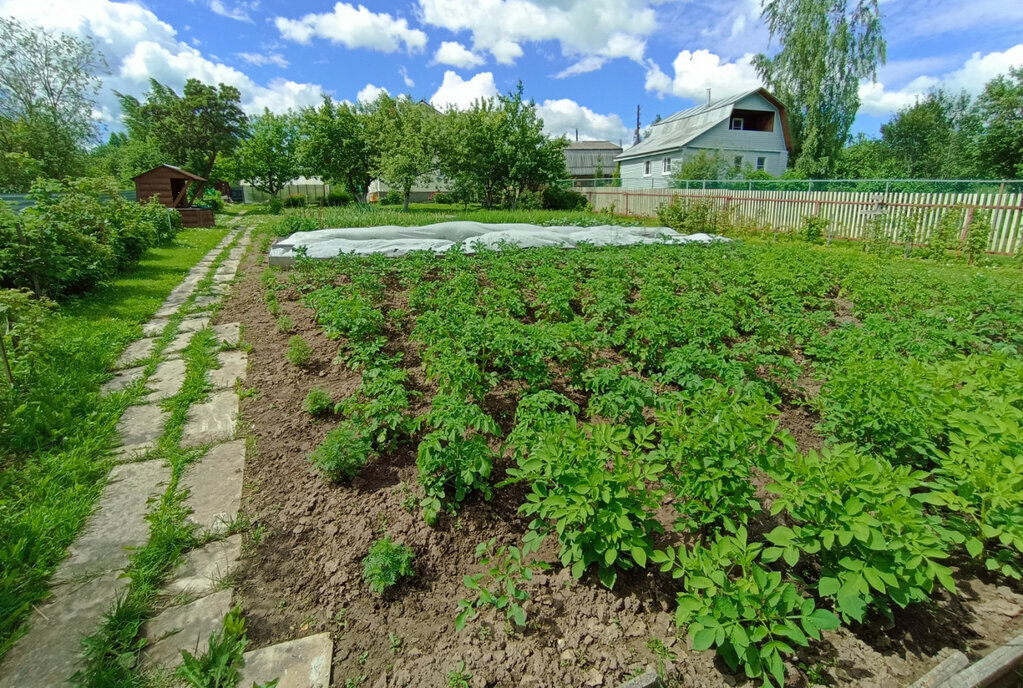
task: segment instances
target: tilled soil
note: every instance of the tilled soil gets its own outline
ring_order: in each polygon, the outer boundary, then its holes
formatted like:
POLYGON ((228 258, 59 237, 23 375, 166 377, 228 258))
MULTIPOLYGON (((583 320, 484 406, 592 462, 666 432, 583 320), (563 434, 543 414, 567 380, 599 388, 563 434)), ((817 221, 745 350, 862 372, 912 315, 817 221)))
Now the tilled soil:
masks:
MULTIPOLYGON (((525 491, 515 485, 496 491, 493 501, 469 500, 456 516, 443 515, 435 528, 426 525, 419 510, 414 448, 404 447, 370 464, 351 484, 332 484, 315 474, 307 457, 337 420, 314 421, 302 408, 303 399, 313 387, 323 387, 339 402, 357 389, 359 374, 334 361, 338 344, 325 338, 309 312, 294 301, 281 300, 281 310, 297 324, 294 332, 280 333, 265 305, 259 276, 266 262, 256 249, 242 263, 243 278, 218 320, 243 322, 250 365, 241 412, 252 441, 246 463, 244 511, 251 523, 235 587, 249 623, 250 649, 327 630, 334 635, 333 686, 363 685, 374 688, 447 685, 449 674, 463 664, 471 686, 614 686, 648 666, 657 668, 671 685, 719 687, 746 683, 708 652, 695 652, 675 636, 672 582, 669 577, 639 570, 621 575, 614 591, 605 590, 591 576, 577 582, 558 564, 532 580, 526 628, 513 628, 490 612, 456 633, 453 624, 459 598, 467 596, 462 577, 480 570, 473 555, 477 543, 496 537, 498 543, 519 544, 527 523, 515 513, 525 491), (415 576, 378 597, 363 583, 361 560, 384 531, 415 550, 415 576), (301 333, 314 349, 314 361, 303 371, 284 358, 289 336, 301 333)), ((944 646, 982 654, 1023 626, 1023 596, 1003 586, 974 579, 961 586, 958 595, 937 594, 933 604, 898 613, 894 626, 879 618, 861 627, 833 632, 789 663, 786 684, 800 687, 821 680, 840 685, 897 686, 908 683, 937 663, 933 658, 944 646)), ((790 408, 784 426, 797 429, 801 447, 817 448, 804 408, 790 408)), ((549 542, 539 557, 556 565, 556 548, 549 542)))

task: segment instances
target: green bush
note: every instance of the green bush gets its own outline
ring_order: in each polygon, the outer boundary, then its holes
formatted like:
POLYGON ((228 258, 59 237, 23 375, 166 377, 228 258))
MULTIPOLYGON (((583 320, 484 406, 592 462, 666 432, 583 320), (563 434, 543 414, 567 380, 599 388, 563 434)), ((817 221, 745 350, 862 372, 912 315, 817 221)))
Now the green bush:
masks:
POLYGON ((393 586, 402 578, 414 576, 412 565, 415 556, 412 550, 403 544, 392 541, 389 536, 385 535, 371 546, 368 554, 363 560, 363 578, 369 584, 370 590, 381 595, 386 589, 393 586))
POLYGON ((288 208, 300 208, 306 206, 306 196, 303 194, 294 194, 287 196, 284 200, 284 206, 288 208))
POLYGON ((830 219, 817 216, 807 216, 803 218, 797 233, 798 238, 805 242, 813 244, 823 244, 830 224, 830 219))
POLYGON ((721 232, 726 225, 727 217, 711 201, 692 199, 685 199, 679 196, 675 196, 670 203, 661 205, 657 210, 657 217, 663 225, 684 233, 702 233, 715 234, 721 232))
POLYGON ((522 210, 539 210, 543 208, 543 199, 539 193, 527 190, 521 193, 518 199, 518 208, 522 210))
POLYGON ((456 203, 456 198, 451 194, 443 192, 436 192, 433 196, 433 201, 439 204, 447 205, 456 203))
POLYGON ((295 232, 304 231, 312 231, 320 229, 319 223, 315 218, 298 215, 288 215, 274 224, 273 229, 274 236, 287 236, 295 232))
POLYGON ((380 205, 402 205, 404 201, 402 194, 395 190, 390 190, 387 194, 380 199, 380 205))
POLYGON ((334 410, 334 403, 329 393, 321 388, 314 388, 307 395, 303 403, 303 409, 311 415, 316 416, 326 415, 334 410))
POLYGON ((273 215, 279 215, 283 212, 284 204, 278 197, 270 197, 266 202, 267 213, 273 215))
POLYGON ((324 205, 330 207, 342 207, 352 204, 354 199, 350 193, 342 189, 332 189, 322 200, 324 205))
POLYGON ((295 325, 292 319, 286 315, 281 315, 277 318, 276 329, 282 333, 288 333, 294 330, 295 325))
POLYGON ((548 210, 584 210, 588 204, 587 197, 580 193, 571 190, 556 186, 546 187, 542 193, 542 208, 548 210))
POLYGON ((312 348, 306 340, 300 335, 294 335, 289 340, 286 356, 287 360, 293 365, 297 367, 304 367, 310 361, 312 354, 312 348))

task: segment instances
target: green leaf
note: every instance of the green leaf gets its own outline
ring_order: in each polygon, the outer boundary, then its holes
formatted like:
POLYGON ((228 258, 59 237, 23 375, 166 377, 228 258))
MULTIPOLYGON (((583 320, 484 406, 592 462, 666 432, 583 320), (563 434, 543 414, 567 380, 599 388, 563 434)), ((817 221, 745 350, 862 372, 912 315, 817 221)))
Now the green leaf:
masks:
POLYGON ((965 547, 970 556, 974 558, 978 557, 983 551, 983 544, 978 538, 968 538, 965 543, 965 547))
POLYGON ((703 651, 708 649, 713 646, 716 633, 716 629, 712 628, 704 628, 692 635, 693 648, 698 651, 703 651))
POLYGON ((617 571, 612 568, 600 568, 598 571, 598 578, 603 585, 609 589, 613 588, 617 578, 617 571))
POLYGON ((646 552, 643 548, 633 546, 630 551, 632 557, 637 564, 641 567, 645 568, 647 560, 647 556, 646 552))
POLYGON ((818 584, 818 591, 821 596, 832 596, 837 592, 841 586, 840 582, 837 578, 831 577, 822 577, 818 584))

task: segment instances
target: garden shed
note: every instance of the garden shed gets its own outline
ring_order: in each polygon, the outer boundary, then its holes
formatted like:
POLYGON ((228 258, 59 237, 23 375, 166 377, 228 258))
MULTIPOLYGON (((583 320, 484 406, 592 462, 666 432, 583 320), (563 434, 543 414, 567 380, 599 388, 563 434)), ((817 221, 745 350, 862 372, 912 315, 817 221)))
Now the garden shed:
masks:
POLYGON ((183 227, 212 227, 215 221, 213 211, 207 208, 192 207, 188 200, 188 190, 193 182, 207 182, 203 178, 174 166, 164 164, 133 177, 139 203, 145 203, 155 197, 164 206, 178 211, 181 216, 183 227))

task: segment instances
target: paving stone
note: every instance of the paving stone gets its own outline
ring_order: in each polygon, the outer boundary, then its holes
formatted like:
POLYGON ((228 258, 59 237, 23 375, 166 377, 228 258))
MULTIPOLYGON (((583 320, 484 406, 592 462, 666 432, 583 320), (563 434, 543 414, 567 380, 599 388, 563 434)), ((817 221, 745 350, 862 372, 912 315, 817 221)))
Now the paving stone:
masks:
POLYGON ((175 337, 162 352, 164 355, 180 353, 186 348, 195 332, 179 332, 175 337))
POLYGON ((135 382, 144 378, 145 366, 139 367, 131 368, 115 373, 112 379, 108 381, 101 386, 101 393, 105 395, 124 390, 135 382))
POLYGON ((146 388, 153 390, 147 394, 145 398, 148 403, 154 403, 175 396, 181 391, 186 373, 186 362, 180 358, 162 361, 156 368, 153 374, 146 382, 146 388))
POLYGON ((240 506, 245 455, 245 440, 236 440, 218 445, 212 448, 203 459, 188 468, 182 480, 182 485, 190 491, 184 505, 191 511, 187 519, 205 531, 223 533, 237 516, 240 506))
POLYGON ((122 443, 120 447, 115 450, 116 454, 124 455, 141 454, 155 448, 157 442, 169 417, 169 413, 162 411, 156 403, 138 406, 130 406, 126 409, 117 426, 118 433, 122 443))
POLYGON ((239 409, 239 400, 234 391, 213 392, 209 401, 205 403, 192 405, 189 410, 181 441, 181 448, 189 448, 231 439, 234 435, 239 409))
POLYGON ((172 575, 172 579, 164 588, 164 593, 174 595, 203 595, 208 594, 221 584, 224 579, 232 573, 240 560, 242 539, 240 533, 224 539, 212 542, 202 548, 191 551, 184 555, 182 565, 172 575))
POLYGON ((221 264, 220 271, 230 274, 234 274, 238 269, 240 262, 240 255, 237 257, 230 257, 221 264))
POLYGON ((193 308, 198 311, 205 310, 220 302, 220 297, 216 295, 208 294, 196 298, 193 302, 193 308))
POLYGON ((156 337, 160 335, 168 324, 168 320, 164 319, 155 319, 148 322, 143 325, 143 334, 147 337, 156 337))
POLYGON ((172 669, 182 663, 181 650, 187 650, 197 656, 208 649, 208 640, 211 632, 220 630, 225 616, 231 611, 232 590, 226 589, 212 594, 185 605, 168 608, 146 623, 143 628, 143 634, 150 643, 144 653, 144 664, 148 666, 162 666, 172 669))
POLYGON ((192 332, 196 332, 205 328, 209 325, 209 317, 194 317, 183 319, 179 325, 178 329, 178 333, 192 332))
POLYGON ((49 599, 37 605, 30 621, 28 633, 17 641, 0 664, 0 685, 21 688, 61 688, 71 685, 69 678, 80 668, 81 649, 80 640, 98 629, 104 615, 111 607, 117 595, 123 593, 129 580, 120 576, 120 572, 114 571, 82 581, 71 582, 55 586, 49 599))
POLYGON ((247 365, 247 352, 240 350, 218 352, 218 358, 221 368, 209 371, 209 379, 215 389, 233 388, 237 379, 245 380, 247 365))
POLYGON ((232 285, 228 283, 218 283, 213 285, 210 289, 211 295, 224 296, 228 295, 231 291, 232 285))
POLYGON ((69 558, 62 563, 54 577, 55 582, 64 582, 78 577, 119 570, 127 565, 130 553, 125 548, 142 546, 148 541, 149 525, 145 518, 150 500, 162 495, 171 475, 170 467, 162 460, 152 460, 115 466, 101 495, 97 507, 69 549, 69 558))
POLYGON ((157 319, 167 319, 174 315, 178 311, 181 306, 181 303, 173 303, 175 304, 164 305, 152 316, 157 319))
POLYGON ((277 688, 328 688, 330 680, 333 643, 328 632, 244 653, 245 661, 240 685, 250 686, 254 683, 263 683, 279 678, 277 688))
POLYGON ((149 358, 152 354, 155 343, 155 338, 143 338, 129 344, 119 358, 115 365, 117 369, 129 367, 132 364, 140 360, 149 358))
POLYGON ((241 332, 240 323, 234 322, 215 325, 212 328, 218 341, 223 342, 230 346, 237 346, 241 340, 241 332))

